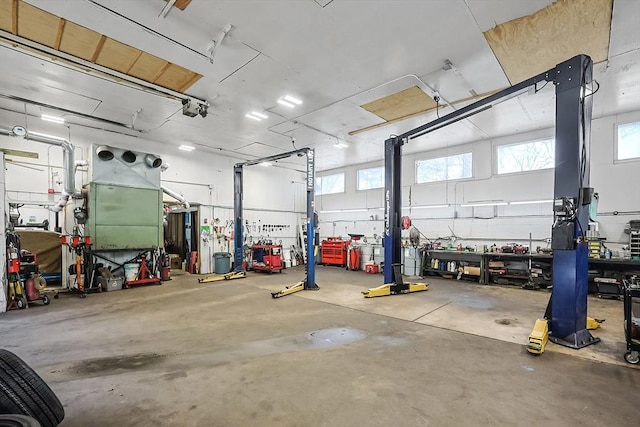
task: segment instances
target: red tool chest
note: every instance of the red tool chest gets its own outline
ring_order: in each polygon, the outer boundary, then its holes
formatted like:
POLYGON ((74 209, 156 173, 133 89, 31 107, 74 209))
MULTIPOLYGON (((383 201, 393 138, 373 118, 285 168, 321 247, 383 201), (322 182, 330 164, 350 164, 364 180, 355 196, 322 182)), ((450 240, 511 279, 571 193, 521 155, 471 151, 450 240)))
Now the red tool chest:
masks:
POLYGON ((321 244, 321 264, 330 265, 347 266, 347 251, 350 241, 344 241, 337 237, 328 237, 327 240, 323 240, 321 244))

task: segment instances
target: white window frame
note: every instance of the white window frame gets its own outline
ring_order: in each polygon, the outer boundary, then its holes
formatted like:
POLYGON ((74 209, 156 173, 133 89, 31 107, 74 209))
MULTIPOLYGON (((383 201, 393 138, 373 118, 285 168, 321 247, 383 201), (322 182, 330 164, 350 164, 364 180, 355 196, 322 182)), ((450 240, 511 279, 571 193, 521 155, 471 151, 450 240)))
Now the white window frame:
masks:
POLYGON ((498 144, 494 146, 494 174, 501 176, 519 174, 536 173, 538 172, 551 170, 555 168, 555 138, 552 136, 544 138, 539 138, 517 142, 498 144), (546 141, 552 141, 553 145, 553 157, 554 164, 549 167, 540 168, 536 169, 529 169, 520 171, 500 172, 500 166, 499 151, 501 147, 522 145, 539 143, 540 142, 544 142, 546 141))
POLYGON ((415 180, 416 184, 428 184, 439 183, 449 181, 456 181, 473 179, 473 151, 466 151, 460 153, 447 155, 445 156, 428 158, 424 159, 420 159, 415 161, 415 166, 414 170, 415 174, 415 180), (441 159, 448 159, 454 157, 463 156, 465 155, 469 155, 471 159, 471 168, 470 175, 457 178, 446 178, 441 180, 425 181, 419 181, 418 167, 420 162, 426 162, 441 159))
POLYGON ((345 175, 346 174, 343 172, 332 174, 316 177, 316 184, 315 195, 321 195, 338 194, 345 193, 345 175), (323 191, 322 186, 323 178, 332 177, 336 176, 342 176, 342 191, 333 191, 331 192, 323 191))
POLYGON ((618 159, 619 149, 619 127, 627 125, 636 124, 640 126, 640 120, 636 120, 632 121, 617 123, 614 127, 614 155, 613 160, 614 158, 614 163, 622 163, 629 162, 640 161, 640 156, 636 157, 633 157, 625 159, 618 159))
POLYGON ((377 166, 373 167, 358 169, 356 173, 357 185, 356 184, 357 191, 364 191, 376 189, 384 188, 385 184, 385 175, 384 166, 377 166), (366 188, 361 188, 360 172, 365 171, 370 171, 373 170, 380 170, 381 179, 382 178, 380 186, 374 186, 366 188))

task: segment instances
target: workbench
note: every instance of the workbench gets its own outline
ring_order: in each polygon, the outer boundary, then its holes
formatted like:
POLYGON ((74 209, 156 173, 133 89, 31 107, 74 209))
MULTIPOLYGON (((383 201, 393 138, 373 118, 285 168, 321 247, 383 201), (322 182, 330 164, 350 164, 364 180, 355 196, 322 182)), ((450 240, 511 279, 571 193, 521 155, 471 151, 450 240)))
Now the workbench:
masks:
MULTIPOLYGON (((441 268, 436 269, 431 267, 431 259, 439 259, 441 265, 454 260, 458 267, 471 266, 480 268, 480 275, 461 274, 459 278, 478 282, 482 284, 523 284, 529 280, 529 260, 532 268, 540 271, 537 282, 543 287, 551 285, 553 255, 536 253, 530 254, 500 253, 482 253, 463 251, 439 250, 425 250, 423 258, 423 276, 430 275, 438 275, 448 278, 458 278, 458 273, 449 271, 441 268), (500 267, 492 267, 496 262, 503 263, 505 272, 499 273, 500 267)), ((589 276, 589 292, 602 294, 621 295, 620 285, 623 279, 636 275, 640 276, 640 260, 628 259, 606 259, 588 258, 589 276), (595 278, 606 279, 615 279, 613 286, 605 286, 596 282, 595 278)))

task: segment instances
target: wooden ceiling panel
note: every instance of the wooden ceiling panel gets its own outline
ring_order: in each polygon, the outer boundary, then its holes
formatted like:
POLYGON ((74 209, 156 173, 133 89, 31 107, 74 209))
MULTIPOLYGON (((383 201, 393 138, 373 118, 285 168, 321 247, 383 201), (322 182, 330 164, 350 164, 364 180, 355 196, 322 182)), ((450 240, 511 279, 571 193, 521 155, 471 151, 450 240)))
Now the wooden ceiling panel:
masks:
MULTIPOLYGON (((185 10, 186 7, 190 4, 192 0, 177 0, 174 5, 177 8, 181 10, 185 10)), ((170 0, 165 0, 165 2, 168 2, 170 0)))
MULTIPOLYGON (((66 20, 18 0, 0 0, 0 29, 14 33, 16 29, 19 36, 68 54, 102 66, 182 93, 203 76, 202 75, 142 51, 72 22, 66 20)), ((191 0, 182 1, 178 0, 174 6, 184 9, 191 0)), ((60 57, 59 60, 70 64, 72 63, 60 57)))
POLYGON ((147 81, 153 81, 154 78, 168 62, 162 59, 144 52, 136 61, 128 73, 129 75, 147 81))
POLYGON ((201 76, 189 70, 174 64, 171 64, 157 79, 155 83, 161 86, 177 91, 183 91, 193 84, 196 80, 200 78, 201 76))
POLYGON ((140 55, 141 51, 109 38, 107 38, 102 49, 97 58, 96 63, 109 68, 123 73, 127 73, 140 55))
POLYGON ((388 121, 394 120, 411 115, 429 110, 436 107, 436 102, 417 86, 412 87, 363 105, 360 107, 388 121))
POLYGON ((61 18, 23 2, 19 2, 18 11, 18 35, 28 39, 50 47, 55 47, 58 30, 61 18))
POLYGON ((533 14, 501 24, 484 33, 486 39, 504 70, 510 82, 514 84, 545 71, 578 54, 588 54, 595 63, 606 60, 608 56, 610 30, 613 0, 559 0, 533 14))
POLYGON ((64 27, 59 50, 64 52, 86 60, 91 60, 101 38, 101 34, 94 31, 78 25, 72 22, 67 22, 64 27))
POLYGON ((0 0, 0 29, 9 32, 13 32, 13 26, 14 0, 0 0))

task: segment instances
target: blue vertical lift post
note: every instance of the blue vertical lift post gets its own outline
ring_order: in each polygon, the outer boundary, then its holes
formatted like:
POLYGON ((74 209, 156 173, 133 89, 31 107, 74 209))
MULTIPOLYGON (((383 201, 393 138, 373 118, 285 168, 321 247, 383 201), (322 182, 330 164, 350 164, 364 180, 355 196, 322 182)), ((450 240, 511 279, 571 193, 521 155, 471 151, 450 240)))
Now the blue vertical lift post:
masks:
MULTIPOLYGON (((401 147, 411 140, 489 109, 494 105, 525 93, 531 88, 536 92, 541 89, 537 84, 553 82, 556 92, 556 121, 554 201, 554 222, 552 230, 553 266, 553 285, 551 301, 544 324, 551 330, 549 340, 575 349, 600 341, 587 330, 588 255, 586 236, 589 206, 593 192, 589 185, 589 150, 593 87, 592 74, 593 63, 588 55, 578 55, 549 70, 421 126, 385 141, 385 176, 384 285, 363 292, 366 298, 426 290, 426 284, 403 283, 399 267, 401 262, 401 147)), ((548 331, 541 334, 546 342, 548 331)))
POLYGON ((315 167, 314 150, 310 148, 303 148, 289 152, 236 164, 234 168, 234 254, 235 263, 234 271, 229 274, 230 278, 246 277, 246 273, 243 269, 244 248, 243 193, 243 167, 255 165, 264 162, 275 161, 294 156, 306 156, 306 179, 305 183, 306 191, 307 231, 307 252, 306 275, 304 280, 277 292, 271 294, 274 299, 303 290, 318 290, 319 288, 315 282, 315 258, 314 249, 315 213, 315 167))

